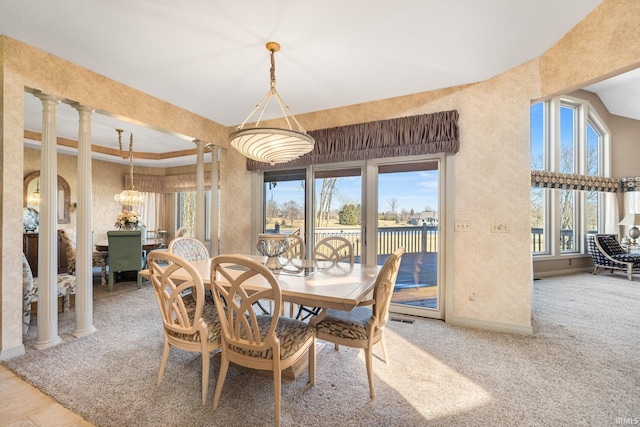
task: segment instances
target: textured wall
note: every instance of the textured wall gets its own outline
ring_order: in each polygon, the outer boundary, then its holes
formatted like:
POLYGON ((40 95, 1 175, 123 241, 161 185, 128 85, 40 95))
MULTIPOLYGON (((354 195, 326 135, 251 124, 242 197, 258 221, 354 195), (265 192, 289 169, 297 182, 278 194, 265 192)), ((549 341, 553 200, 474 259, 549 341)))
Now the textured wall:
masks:
MULTIPOLYGON (((576 89, 587 83, 630 69, 640 63, 640 3, 635 0, 607 0, 540 58, 482 83, 304 115, 299 118, 307 130, 454 109, 460 111, 461 151, 446 160, 448 183, 445 207, 447 234, 444 256, 449 260, 446 276, 448 322, 525 331, 531 326, 531 260, 529 252, 529 150, 528 140, 529 101, 576 89), (453 234, 451 225, 456 219, 471 222, 472 232, 453 234), (511 233, 490 233, 490 221, 509 221, 511 233), (476 301, 469 301, 470 291, 479 294, 476 301)), ((6 219, 20 217, 22 202, 22 170, 23 94, 25 86, 38 89, 163 128, 171 129, 226 148, 230 130, 183 110, 3 36, 0 40, 2 107, 2 172, 2 254, 0 268, 2 338, 0 358, 21 347, 19 265, 21 230, 6 219)), ((222 215, 223 251, 242 252, 249 250, 255 239, 251 232, 251 178, 244 168, 244 160, 230 149, 222 154, 222 215)), ((112 195, 116 192, 108 185, 99 191, 112 195)), ((109 206, 96 206, 96 210, 112 210, 109 206)))

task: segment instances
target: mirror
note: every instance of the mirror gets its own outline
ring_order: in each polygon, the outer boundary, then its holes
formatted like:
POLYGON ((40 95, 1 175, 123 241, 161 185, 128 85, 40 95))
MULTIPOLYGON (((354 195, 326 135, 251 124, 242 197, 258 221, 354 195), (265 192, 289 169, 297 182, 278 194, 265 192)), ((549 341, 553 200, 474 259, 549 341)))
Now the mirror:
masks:
MULTIPOLYGON (((57 188, 58 192, 57 201, 57 224, 70 224, 70 187, 67 181, 59 175, 57 177, 57 188)), ((32 208, 39 211, 39 206, 33 202, 32 198, 37 189, 39 192, 39 184, 40 172, 36 171, 28 175, 24 178, 23 197, 23 206, 32 208)))

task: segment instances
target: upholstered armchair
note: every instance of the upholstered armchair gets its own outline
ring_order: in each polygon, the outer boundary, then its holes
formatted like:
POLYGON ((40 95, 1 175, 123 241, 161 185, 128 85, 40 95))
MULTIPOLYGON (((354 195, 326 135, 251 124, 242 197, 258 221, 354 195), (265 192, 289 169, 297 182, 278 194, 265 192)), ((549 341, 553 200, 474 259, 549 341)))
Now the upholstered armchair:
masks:
MULTIPOLYGON (((30 325, 31 315, 31 303, 38 301, 38 277, 34 278, 28 261, 23 253, 23 333, 27 333, 30 325)), ((76 281, 74 275, 68 274, 58 274, 57 279, 57 297, 63 297, 63 311, 68 311, 70 308, 70 295, 75 293, 76 281)))
POLYGON ((614 269, 626 271, 629 280, 632 281, 634 272, 640 272, 640 255, 627 253, 617 240, 616 235, 606 234, 587 235, 589 250, 594 262, 594 275, 603 269, 609 269, 612 273, 614 269))
MULTIPOLYGON (((58 229, 58 233, 64 246, 68 262, 67 267, 67 273, 72 275, 75 271, 76 261, 76 232, 75 228, 63 228, 58 229)), ((106 285, 106 269, 108 257, 108 252, 93 251, 92 256, 92 266, 101 268, 101 284, 102 286, 106 285)))

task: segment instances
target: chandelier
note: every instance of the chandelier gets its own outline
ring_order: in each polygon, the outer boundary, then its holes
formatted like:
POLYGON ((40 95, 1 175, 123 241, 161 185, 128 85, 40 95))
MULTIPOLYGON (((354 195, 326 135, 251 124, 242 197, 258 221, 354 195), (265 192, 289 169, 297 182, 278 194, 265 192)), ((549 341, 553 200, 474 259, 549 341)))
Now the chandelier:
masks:
MULTIPOLYGON (((122 205, 128 206, 130 207, 142 205, 144 201, 143 195, 134 189, 133 172, 133 135, 131 132, 130 136, 129 153, 128 152, 129 163, 130 187, 128 190, 124 190, 120 193, 114 196, 114 200, 118 202, 122 205)), ((117 129, 119 146, 121 157, 124 158, 122 147, 122 129, 117 129)))
POLYGON ((33 205, 37 206, 39 205, 41 200, 40 196, 39 183, 39 178, 36 182, 36 188, 34 192, 28 196, 27 200, 27 204, 29 205, 33 205))
POLYGON ((304 130, 276 90, 275 67, 274 53, 280 50, 280 45, 276 42, 269 42, 265 45, 271 56, 270 83, 270 88, 267 94, 253 110, 237 129, 236 131, 230 134, 231 145, 246 157, 261 162, 273 164, 283 163, 293 160, 313 150, 314 146, 314 139, 304 130), (289 128, 262 127, 258 126, 272 96, 276 99, 285 120, 289 128), (258 119, 253 127, 244 128, 245 124, 258 111, 262 107, 258 119), (291 124, 292 120, 297 126, 299 130, 294 130, 291 124))

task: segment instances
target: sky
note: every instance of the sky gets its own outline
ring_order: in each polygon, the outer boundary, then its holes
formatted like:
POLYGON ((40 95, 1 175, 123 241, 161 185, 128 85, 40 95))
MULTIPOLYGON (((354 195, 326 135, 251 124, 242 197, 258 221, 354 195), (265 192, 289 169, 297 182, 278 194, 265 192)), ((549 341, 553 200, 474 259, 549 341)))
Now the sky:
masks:
MULTIPOLYGON (((391 200, 396 198, 397 202, 396 212, 400 213, 403 209, 407 211, 422 212, 427 207, 438 211, 438 171, 429 171, 379 174, 379 202, 378 212, 391 211, 391 200)), ((336 186, 338 190, 331 205, 334 210, 347 203, 361 204, 361 177, 346 177, 340 179, 336 186)), ((300 181, 289 181, 287 182, 278 182, 274 188, 269 189, 267 184, 266 200, 273 198, 280 205, 292 200, 297 202, 302 206, 304 202, 304 191, 300 181)))

